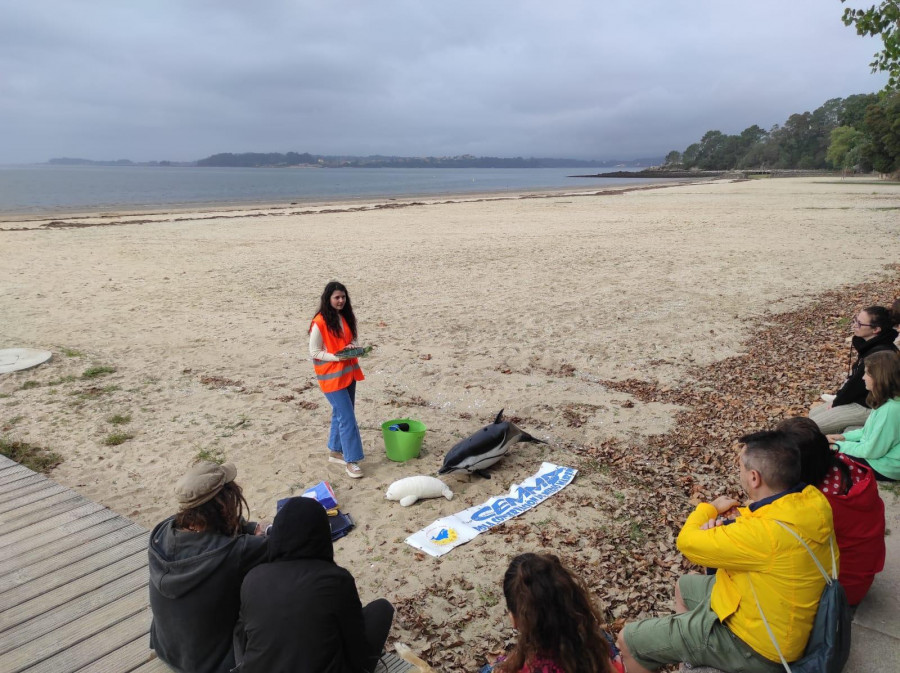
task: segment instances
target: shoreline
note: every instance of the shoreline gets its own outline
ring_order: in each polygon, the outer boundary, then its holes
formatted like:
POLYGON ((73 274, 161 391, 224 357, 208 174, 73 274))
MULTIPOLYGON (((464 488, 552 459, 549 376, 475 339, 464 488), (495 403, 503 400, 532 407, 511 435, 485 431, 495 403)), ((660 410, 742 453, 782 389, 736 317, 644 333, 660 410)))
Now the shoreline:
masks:
POLYGON ((122 221, 114 224, 142 224, 155 221, 163 221, 166 216, 179 216, 176 221, 197 220, 225 217, 257 217, 265 215, 302 215, 341 212, 359 212, 389 208, 458 203, 471 203, 526 199, 613 195, 638 190, 655 189, 686 184, 697 180, 688 181, 669 178, 665 181, 649 181, 645 179, 633 184, 576 187, 521 190, 497 190, 481 192, 452 192, 423 195, 418 194, 377 197, 360 196, 354 199, 314 199, 288 202, 276 200, 208 203, 198 204, 178 204, 156 208, 99 208, 92 210, 56 210, 37 213, 0 213, 0 232, 46 228, 51 222, 81 220, 98 221, 86 226, 101 226, 103 220, 118 218, 152 218, 138 221, 122 221), (38 223, 38 226, 20 226, 38 223))

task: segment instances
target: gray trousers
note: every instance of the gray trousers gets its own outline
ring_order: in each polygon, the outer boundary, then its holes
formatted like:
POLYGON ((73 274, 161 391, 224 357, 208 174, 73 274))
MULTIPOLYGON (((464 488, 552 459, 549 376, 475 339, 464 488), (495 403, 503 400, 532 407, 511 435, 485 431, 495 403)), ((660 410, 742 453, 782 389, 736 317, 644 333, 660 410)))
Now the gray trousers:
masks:
POLYGON ((816 423, 823 434, 839 434, 848 429, 863 426, 872 410, 855 403, 828 408, 826 404, 811 408, 808 416, 816 423))

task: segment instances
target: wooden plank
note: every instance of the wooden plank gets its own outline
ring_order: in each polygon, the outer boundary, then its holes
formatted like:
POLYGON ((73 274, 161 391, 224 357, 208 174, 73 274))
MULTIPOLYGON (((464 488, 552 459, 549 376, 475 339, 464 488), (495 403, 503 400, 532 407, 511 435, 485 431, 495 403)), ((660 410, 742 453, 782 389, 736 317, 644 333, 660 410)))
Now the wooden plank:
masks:
MULTIPOLYGON (((0 656, 0 669, 8 673, 17 673, 33 665, 38 664, 99 635, 105 640, 109 629, 135 615, 147 616, 147 630, 143 633, 149 633, 149 595, 147 591, 138 590, 84 615, 80 618, 52 631, 0 656)), ((109 648, 99 656, 115 649, 110 643, 103 643, 109 648)), ((116 647, 125 645, 129 640, 117 642, 116 647)), ((134 637, 139 637, 142 633, 136 633, 134 637)))
POLYGON ((38 530, 45 527, 37 524, 0 537, 0 558, 13 560, 18 556, 32 550, 36 550, 65 536, 81 533, 110 520, 115 519, 124 522, 122 517, 96 503, 85 507, 81 516, 59 524, 56 528, 51 528, 47 530, 38 530))
POLYGON ((88 593, 136 570, 147 565, 146 551, 124 558, 81 578, 76 582, 70 582, 3 612, 3 618, 0 629, 9 629, 88 593))
POLYGON ((53 516, 55 512, 63 512, 90 502, 73 491, 66 489, 59 493, 27 505, 0 513, 0 536, 9 531, 40 522, 53 516))
POLYGON ((89 668, 92 663, 125 645, 148 634, 151 617, 149 609, 142 611, 123 620, 102 632, 78 643, 33 666, 27 668, 28 673, 69 673, 80 668, 89 668))
POLYGON ((70 583, 76 583, 81 578, 134 554, 142 554, 143 561, 147 563, 147 541, 143 534, 112 548, 107 549, 72 564, 50 575, 45 575, 17 585, 6 591, 0 593, 0 611, 3 611, 70 583))
POLYGON ((0 576, 18 569, 27 567, 42 560, 100 538, 117 530, 130 526, 136 525, 121 517, 112 516, 99 522, 72 533, 59 531, 40 545, 25 545, 26 541, 4 548, 0 552, 0 576))
POLYGON ((16 468, 12 468, 4 470, 0 473, 0 490, 8 485, 20 480, 37 474, 24 467, 19 466, 16 468))
POLYGON ((31 479, 27 478, 13 484, 15 488, 3 491, 0 495, 0 506, 4 511, 13 508, 11 504, 24 497, 45 491, 51 491, 45 495, 52 495, 52 492, 59 492, 65 488, 56 483, 46 479, 39 479, 30 483, 26 483, 31 479))
MULTIPOLYGON (((83 668, 79 669, 76 673, 127 673, 155 660, 155 654, 149 647, 149 635, 144 635, 83 668)), ((171 670, 164 666, 163 671, 171 670)))
POLYGON ((17 462, 13 461, 5 456, 0 455, 0 473, 17 468, 28 469, 23 466, 17 462))
POLYGON ((59 529, 61 525, 74 521, 79 518, 105 509, 102 505, 82 499, 74 500, 57 505, 52 516, 32 518, 27 522, 21 521, 10 521, 4 525, 0 523, 0 549, 5 546, 43 532, 59 529))
POLYGON ((70 567, 78 562, 95 556, 114 547, 121 545, 137 537, 142 538, 142 544, 146 549, 148 532, 137 524, 131 524, 104 536, 80 545, 71 544, 66 548, 55 554, 45 554, 43 558, 31 563, 22 563, 17 571, 0 576, 0 597, 5 592, 17 586, 37 579, 66 567, 70 567))
POLYGON ((30 512, 36 507, 46 507, 42 501, 51 499, 56 496, 66 496, 62 499, 68 499, 79 494, 69 489, 54 482, 48 482, 49 488, 44 489, 37 492, 14 498, 4 503, 0 503, 0 521, 4 521, 8 520, 7 513, 19 511, 19 513, 30 512))
POLYGON ((156 658, 151 661, 127 673, 171 673, 173 669, 170 668, 158 658, 156 658))
POLYGON ((43 484, 47 485, 56 483, 38 474, 26 474, 20 479, 0 486, 0 501, 4 502, 12 498, 16 493, 20 493, 23 488, 33 487, 36 484, 43 484))
POLYGON ((149 595, 147 588, 150 570, 144 566, 124 576, 107 583, 88 593, 65 603, 3 632, 0 638, 0 654, 10 651, 82 617, 84 615, 136 591, 142 591, 149 595))
MULTIPOLYGON (((16 504, 16 499, 14 498, 0 505, 0 524, 11 521, 23 514, 32 512, 36 506, 45 507, 53 503, 49 503, 38 505, 32 505, 32 503, 37 503, 41 498, 31 500, 16 504), (19 508, 23 511, 16 512, 19 508)), ((73 497, 80 497, 80 495, 75 491, 50 480, 47 480, 47 484, 54 490, 54 493, 46 494, 47 498, 56 495, 60 496, 64 495, 69 496, 66 498, 60 497, 56 500, 61 501, 73 497)))

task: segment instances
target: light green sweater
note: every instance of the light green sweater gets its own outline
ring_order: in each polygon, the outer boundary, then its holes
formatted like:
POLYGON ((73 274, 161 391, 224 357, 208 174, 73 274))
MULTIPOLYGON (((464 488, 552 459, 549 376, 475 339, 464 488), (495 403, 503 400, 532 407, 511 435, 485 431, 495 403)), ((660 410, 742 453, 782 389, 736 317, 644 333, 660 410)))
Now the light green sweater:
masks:
POLYGON ((893 398, 872 411, 862 428, 844 433, 844 440, 837 442, 840 452, 866 460, 874 470, 893 480, 900 480, 900 398, 893 398))

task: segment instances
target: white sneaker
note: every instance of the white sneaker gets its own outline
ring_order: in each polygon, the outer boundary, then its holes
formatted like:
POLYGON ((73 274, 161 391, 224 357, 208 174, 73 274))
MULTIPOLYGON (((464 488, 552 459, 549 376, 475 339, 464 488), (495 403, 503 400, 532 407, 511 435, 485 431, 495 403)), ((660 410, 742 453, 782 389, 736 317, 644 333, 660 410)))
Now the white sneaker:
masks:
POLYGON ((328 462, 340 465, 345 465, 346 463, 341 452, 329 451, 328 462))
POLYGON ((352 478, 358 479, 363 477, 363 473, 361 468, 357 463, 349 462, 346 465, 346 471, 348 475, 352 478))
POLYGON ((833 402, 836 397, 836 395, 823 393, 820 397, 824 402, 828 403, 833 402))

